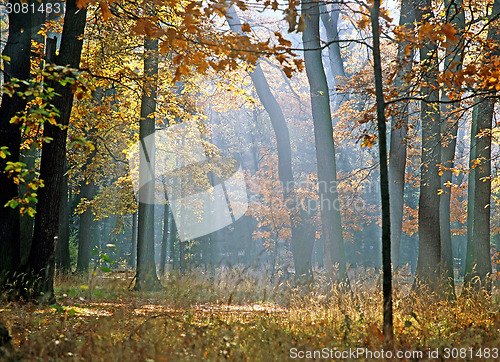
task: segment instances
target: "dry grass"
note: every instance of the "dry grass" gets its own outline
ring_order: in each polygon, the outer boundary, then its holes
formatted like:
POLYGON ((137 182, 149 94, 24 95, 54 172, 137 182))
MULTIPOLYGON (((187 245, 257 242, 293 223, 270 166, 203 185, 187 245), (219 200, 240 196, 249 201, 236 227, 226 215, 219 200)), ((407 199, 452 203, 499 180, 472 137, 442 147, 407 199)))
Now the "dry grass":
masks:
MULTIPOLYGON (((225 358, 232 360, 289 360, 291 347, 303 350, 366 348, 374 351, 383 349, 381 326, 381 296, 377 282, 378 276, 368 272, 360 273, 351 286, 352 293, 329 287, 320 279, 313 288, 293 288, 277 278, 273 285, 255 271, 220 270, 213 279, 199 272, 186 276, 170 275, 162 280, 166 290, 155 293, 136 293, 128 290, 132 274, 111 274, 107 277, 71 278, 57 281, 58 306, 47 307, 14 303, 5 304, 0 307, 0 319, 10 331, 17 358, 24 360, 42 361, 61 360, 121 361, 214 360, 225 358)), ((499 293, 495 291, 492 297, 480 294, 452 302, 436 302, 432 296, 423 294, 416 296, 408 293, 408 281, 398 280, 395 296, 395 350, 423 350, 448 347, 463 348, 494 348, 500 345, 500 333, 499 293)))

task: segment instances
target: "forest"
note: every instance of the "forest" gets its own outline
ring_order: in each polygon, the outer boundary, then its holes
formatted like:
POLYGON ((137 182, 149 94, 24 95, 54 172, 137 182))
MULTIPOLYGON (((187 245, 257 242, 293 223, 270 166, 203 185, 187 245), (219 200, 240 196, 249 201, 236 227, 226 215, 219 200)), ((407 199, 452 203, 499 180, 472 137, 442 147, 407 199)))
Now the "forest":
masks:
POLYGON ((0 361, 47 361, 322 360, 500 360, 500 110, 500 0, 124 0, 6 0, 0 3, 0 361))

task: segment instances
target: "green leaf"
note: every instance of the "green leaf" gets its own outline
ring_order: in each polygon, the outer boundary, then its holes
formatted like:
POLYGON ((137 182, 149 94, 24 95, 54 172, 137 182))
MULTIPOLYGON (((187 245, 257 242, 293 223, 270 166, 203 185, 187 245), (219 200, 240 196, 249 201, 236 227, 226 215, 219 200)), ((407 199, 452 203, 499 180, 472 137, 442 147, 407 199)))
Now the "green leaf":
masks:
POLYGON ((111 272, 111 269, 107 267, 102 267, 99 269, 103 272, 108 273, 106 272, 111 272))
POLYGON ((89 288, 89 286, 85 285, 80 285, 80 289, 84 290, 88 290, 89 288))
POLYGON ((71 308, 71 309, 68 310, 68 315, 72 317, 76 315, 76 311, 75 310, 71 308))
POLYGON ((101 259, 107 262, 111 262, 111 260, 107 254, 103 254, 101 258, 103 258, 101 259))

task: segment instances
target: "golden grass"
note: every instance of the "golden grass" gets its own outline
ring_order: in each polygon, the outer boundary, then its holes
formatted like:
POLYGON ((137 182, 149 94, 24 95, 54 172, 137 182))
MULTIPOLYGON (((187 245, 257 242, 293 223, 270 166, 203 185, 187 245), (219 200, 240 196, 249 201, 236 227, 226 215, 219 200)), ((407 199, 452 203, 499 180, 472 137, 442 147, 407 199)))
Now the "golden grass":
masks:
MULTIPOLYGON (((47 307, 29 304, 9 303, 0 306, 0 319, 10 331, 18 358, 29 361, 139 361, 218 360, 226 358, 233 360, 289 360, 291 348, 314 351, 324 348, 335 350, 363 348, 375 351, 383 349, 381 326, 381 294, 377 284, 378 276, 373 273, 364 273, 351 284, 352 293, 329 287, 321 278, 311 288, 294 288, 278 279, 272 286, 256 272, 223 270, 212 278, 199 272, 184 276, 173 274, 163 279, 165 291, 152 293, 139 293, 128 290, 131 274, 110 274, 105 278, 98 276, 82 278, 73 277, 56 281, 59 306, 47 307)), ((396 280, 394 310, 395 350, 426 350, 439 348, 442 354, 445 348, 494 348, 500 345, 500 331, 499 294, 496 290, 491 297, 481 294, 450 302, 438 302, 431 295, 414 295, 408 292, 408 281, 396 280)))

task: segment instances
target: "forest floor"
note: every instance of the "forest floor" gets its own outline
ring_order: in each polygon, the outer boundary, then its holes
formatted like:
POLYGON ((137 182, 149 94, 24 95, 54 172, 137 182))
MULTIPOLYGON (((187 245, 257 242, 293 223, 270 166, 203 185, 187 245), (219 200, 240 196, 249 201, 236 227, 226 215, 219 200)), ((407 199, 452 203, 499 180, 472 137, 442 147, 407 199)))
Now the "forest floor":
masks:
MULTIPOLYGON (((319 280, 313 288, 294 288, 278 279, 270 286, 264 280, 229 271, 210 279, 200 272, 185 276, 171 275, 163 280, 164 291, 151 293, 139 293, 129 289, 133 274, 119 273, 58 279, 56 285, 58 305, 46 306, 10 302, 0 304, 0 321, 9 329, 12 339, 11 360, 34 361, 124 361, 247 360, 254 361, 287 360, 296 357, 328 358, 334 360, 388 360, 381 330, 381 295, 377 276, 373 274, 351 282, 352 293, 329 288, 319 280)), ((393 360, 494 360, 500 345, 500 293, 496 285, 492 296, 477 294, 451 301, 438 301, 432 296, 422 293, 416 295, 409 292, 409 279, 395 279, 394 318, 395 345, 392 350, 393 358, 398 351, 407 357, 393 360)))

